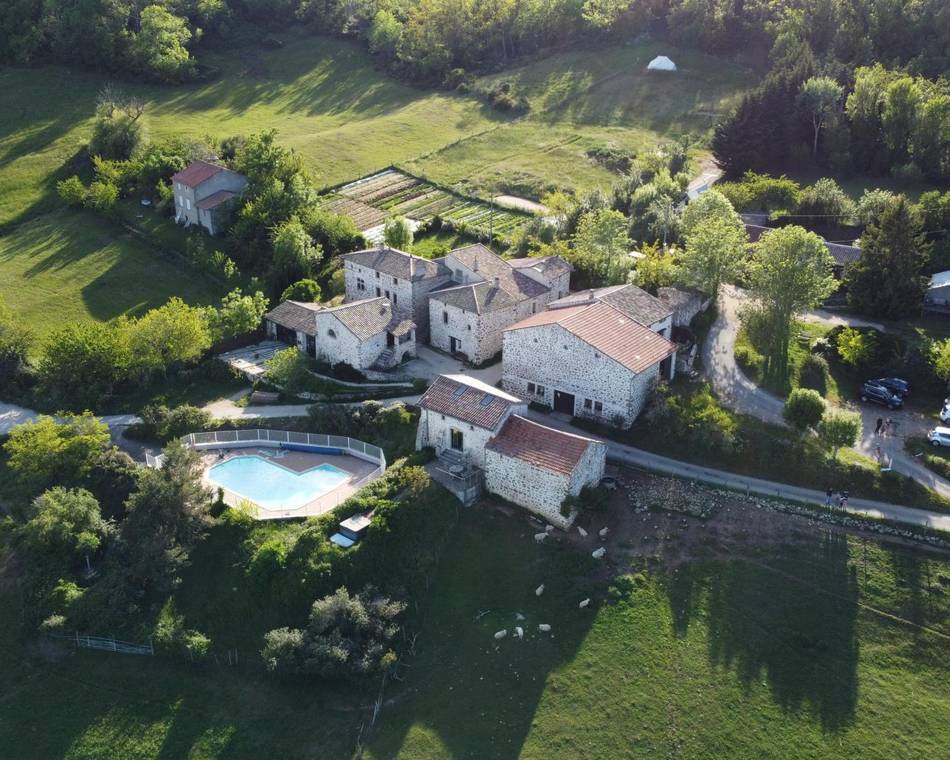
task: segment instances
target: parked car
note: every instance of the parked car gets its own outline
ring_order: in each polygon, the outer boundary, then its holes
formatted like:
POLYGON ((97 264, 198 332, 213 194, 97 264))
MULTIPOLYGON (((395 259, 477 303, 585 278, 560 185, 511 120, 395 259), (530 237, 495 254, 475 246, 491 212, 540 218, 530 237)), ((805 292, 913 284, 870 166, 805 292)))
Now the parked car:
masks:
POLYGON ((869 402, 883 405, 892 410, 903 406, 903 399, 893 394, 886 388, 873 382, 865 382, 861 388, 860 397, 861 401, 867 403, 869 402))
POLYGON ((941 421, 946 423, 950 423, 950 399, 946 399, 944 405, 939 414, 939 417, 941 421))
POLYGON ((893 394, 903 398, 909 395, 911 388, 910 383, 902 378, 892 377, 887 377, 869 381, 867 381, 881 386, 887 389, 893 394))
POLYGON ((950 428, 938 426, 936 427, 928 433, 927 438, 933 446, 950 446, 950 428))

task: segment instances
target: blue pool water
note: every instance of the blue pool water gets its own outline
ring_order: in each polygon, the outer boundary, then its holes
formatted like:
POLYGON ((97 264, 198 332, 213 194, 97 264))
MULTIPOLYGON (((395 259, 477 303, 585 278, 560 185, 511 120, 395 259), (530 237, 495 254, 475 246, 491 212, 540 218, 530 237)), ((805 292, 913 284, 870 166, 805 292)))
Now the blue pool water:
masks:
POLYGON ((294 472, 261 456, 250 455, 236 457, 212 466, 209 471, 209 478, 212 482, 238 494, 267 510, 295 509, 330 491, 348 479, 350 474, 327 463, 300 473, 294 472))

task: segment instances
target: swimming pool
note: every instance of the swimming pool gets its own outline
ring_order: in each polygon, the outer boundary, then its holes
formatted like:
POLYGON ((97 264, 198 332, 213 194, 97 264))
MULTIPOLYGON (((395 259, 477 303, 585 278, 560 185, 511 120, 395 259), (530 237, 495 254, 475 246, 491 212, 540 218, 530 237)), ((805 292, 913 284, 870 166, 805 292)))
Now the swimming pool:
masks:
POLYGON ((212 482, 241 496, 268 510, 285 510, 299 508, 337 487, 349 478, 350 474, 329 464, 322 464, 314 468, 298 473, 260 456, 246 455, 232 458, 211 467, 207 475, 212 482))

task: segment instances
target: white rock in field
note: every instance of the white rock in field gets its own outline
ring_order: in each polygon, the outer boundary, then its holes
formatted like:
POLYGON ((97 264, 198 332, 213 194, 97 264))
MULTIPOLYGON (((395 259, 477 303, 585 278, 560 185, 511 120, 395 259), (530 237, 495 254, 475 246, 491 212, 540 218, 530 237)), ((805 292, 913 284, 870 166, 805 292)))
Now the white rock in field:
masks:
POLYGON ((539 624, 538 629, 539 627, 539 631, 544 632, 549 632, 551 629, 551 625, 547 624, 539 624))
POLYGON ((553 533, 554 529, 555 530, 554 526, 550 525, 545 526, 545 532, 549 534, 553 533))
POLYGON ((515 628, 515 634, 518 639, 523 639, 523 635, 524 633, 523 628, 519 626, 515 628))
POLYGON ((538 597, 542 595, 544 591, 546 585, 542 584, 536 588, 535 593, 538 597))
POLYGON ((541 543, 545 540, 548 535, 549 534, 545 532, 534 534, 534 539, 536 543, 541 543))
POLYGON ((524 615, 522 613, 518 612, 515 617, 517 621, 522 621, 526 619, 524 615))
POLYGON ((579 526, 577 526, 577 529, 579 533, 582 537, 585 537, 589 534, 586 530, 579 526))
POLYGON ((590 598, 585 599, 579 603, 579 608, 585 608, 589 605, 590 601, 590 598))
POLYGON ((592 552, 592 557, 596 559, 600 559, 604 557, 606 553, 606 548, 601 547, 592 552))
POLYGON ((605 527, 599 531, 599 536, 602 538, 606 538, 609 532, 609 527, 605 527))
POLYGON ((503 639, 507 634, 507 630, 505 629, 506 630, 501 630, 499 631, 494 634, 494 638, 497 640, 503 639))

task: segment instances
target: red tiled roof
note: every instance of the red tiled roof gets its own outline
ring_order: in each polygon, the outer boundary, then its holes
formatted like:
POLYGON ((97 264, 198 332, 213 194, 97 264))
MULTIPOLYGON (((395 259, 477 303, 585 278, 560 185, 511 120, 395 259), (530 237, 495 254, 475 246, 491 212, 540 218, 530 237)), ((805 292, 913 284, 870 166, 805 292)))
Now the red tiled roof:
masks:
POLYGON ((419 404, 421 408, 445 415, 490 430, 494 430, 512 406, 525 403, 520 399, 472 378, 456 375, 440 375, 420 399, 419 404))
POLYGON ((201 160, 195 160, 183 170, 175 174, 172 178, 173 182, 178 182, 193 188, 197 187, 205 181, 219 172, 224 170, 224 167, 201 160))
POLYGON ((533 422, 517 415, 511 415, 497 434, 486 444, 486 448, 508 457, 515 458, 537 467, 565 476, 570 476, 594 440, 580 436, 566 433, 533 422))
POLYGON ((220 190, 196 202, 196 206, 200 209, 211 209, 232 198, 235 197, 236 193, 226 190, 220 190))
POLYGON ((635 373, 642 372, 670 356, 677 350, 675 344, 640 324, 619 310, 605 303, 596 303, 592 305, 572 307, 543 312, 534 315, 510 327, 506 331, 556 324, 635 373))

